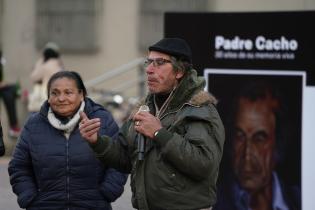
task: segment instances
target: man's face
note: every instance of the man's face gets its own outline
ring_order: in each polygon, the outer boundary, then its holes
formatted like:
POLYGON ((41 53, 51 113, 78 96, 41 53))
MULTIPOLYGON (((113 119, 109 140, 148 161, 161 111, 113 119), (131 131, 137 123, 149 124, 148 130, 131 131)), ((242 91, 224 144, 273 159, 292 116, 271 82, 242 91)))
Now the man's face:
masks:
POLYGON ((149 91, 154 94, 165 94, 171 92, 173 88, 177 85, 179 79, 183 76, 183 72, 174 72, 173 69, 172 63, 170 63, 170 56, 166 54, 154 51, 150 51, 148 57, 149 61, 151 59, 155 60, 156 59, 163 59, 168 62, 162 62, 161 61, 160 66, 158 62, 153 62, 149 64, 146 68, 147 79, 147 83, 149 91))
POLYGON ((239 102, 239 109, 237 112, 236 118, 233 150, 234 154, 233 161, 234 171, 241 187, 249 191, 254 192, 264 188, 266 185, 271 184, 272 176, 272 171, 274 167, 274 162, 273 155, 275 147, 275 117, 272 111, 266 100, 260 100, 253 102, 242 97, 239 102))

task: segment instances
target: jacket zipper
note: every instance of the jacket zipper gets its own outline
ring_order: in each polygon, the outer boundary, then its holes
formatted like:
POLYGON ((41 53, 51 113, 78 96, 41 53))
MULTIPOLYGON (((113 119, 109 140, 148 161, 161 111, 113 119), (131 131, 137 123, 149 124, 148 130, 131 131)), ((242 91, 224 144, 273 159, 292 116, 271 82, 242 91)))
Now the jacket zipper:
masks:
POLYGON ((67 182, 66 187, 67 196, 68 210, 70 209, 69 205, 70 207, 70 191, 69 187, 70 189, 69 184, 70 180, 69 179, 69 142, 70 141, 66 140, 66 184, 67 182))

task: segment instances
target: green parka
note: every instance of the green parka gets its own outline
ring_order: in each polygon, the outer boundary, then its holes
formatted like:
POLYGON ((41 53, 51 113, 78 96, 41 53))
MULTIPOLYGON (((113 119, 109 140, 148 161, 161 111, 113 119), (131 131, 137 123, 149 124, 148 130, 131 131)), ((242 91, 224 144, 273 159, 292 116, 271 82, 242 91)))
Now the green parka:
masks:
MULTIPOLYGON (((184 77, 172 96, 167 108, 160 118, 163 127, 154 140, 146 138, 145 156, 144 160, 138 161, 137 150, 136 133, 134 129, 134 124, 131 118, 121 127, 118 139, 114 140, 106 136, 99 137, 97 143, 91 145, 99 158, 106 164, 123 171, 131 173, 131 177, 132 201, 134 208, 145 210, 187 210, 198 209, 213 206, 216 201, 216 183, 223 150, 224 138, 224 128, 219 115, 215 107, 215 98, 203 90, 204 86, 204 79, 198 78, 195 70, 191 70, 184 77)), ((155 114, 153 95, 149 94, 144 101, 150 108, 150 113, 155 114)))

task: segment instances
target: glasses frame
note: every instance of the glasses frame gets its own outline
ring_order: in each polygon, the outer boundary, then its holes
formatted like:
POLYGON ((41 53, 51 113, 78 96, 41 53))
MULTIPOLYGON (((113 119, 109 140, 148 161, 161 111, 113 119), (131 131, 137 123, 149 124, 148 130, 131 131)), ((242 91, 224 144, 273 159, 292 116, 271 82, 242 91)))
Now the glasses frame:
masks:
POLYGON ((172 61, 164 58, 153 58, 155 59, 150 58, 146 58, 143 65, 145 66, 143 67, 147 67, 151 64, 153 64, 154 67, 158 67, 162 66, 167 63, 172 63, 172 61))

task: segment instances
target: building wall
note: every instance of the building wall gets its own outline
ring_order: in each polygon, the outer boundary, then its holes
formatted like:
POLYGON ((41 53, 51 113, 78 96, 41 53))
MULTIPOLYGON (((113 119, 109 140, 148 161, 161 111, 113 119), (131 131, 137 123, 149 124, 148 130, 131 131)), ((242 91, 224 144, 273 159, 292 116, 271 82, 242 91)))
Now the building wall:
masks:
POLYGON ((28 83, 27 79, 33 65, 33 61, 35 60, 36 56, 36 52, 34 46, 34 6, 33 1, 7 0, 3 0, 2 31, 2 45, 3 55, 6 60, 6 64, 4 67, 5 79, 10 82, 16 82, 17 79, 21 79, 22 84, 28 83))
MULTIPOLYGON (((108 70, 112 69, 139 57, 137 45, 137 17, 138 0, 131 0, 127 1, 119 0, 108 0, 103 2, 103 11, 101 15, 101 19, 99 24, 100 42, 100 47, 98 52, 92 53, 64 53, 62 56, 66 69, 78 71, 86 81, 96 77, 108 70)), ((36 60, 40 55, 39 50, 35 48, 35 0, 22 1, 20 0, 4 0, 3 27, 2 39, 4 55, 7 61, 6 68, 6 77, 8 81, 14 82, 19 78, 23 87, 30 90, 31 84, 28 78, 36 60)))
MULTIPOLYGON (((64 55, 65 64, 68 69, 75 70, 81 73, 82 77, 87 80, 92 79, 104 73, 105 72, 120 66, 133 60, 140 56, 136 45, 137 43, 137 17, 138 0, 132 0, 126 1, 120 0, 109 0, 103 2, 103 13, 101 14, 100 29, 100 49, 98 53, 94 54, 81 54, 83 55, 68 54, 64 55)), ((114 82, 108 82, 104 84, 105 88, 110 88, 118 82, 114 80, 114 82)), ((124 80, 134 75, 126 75, 129 77, 120 78, 120 80, 124 80)))

